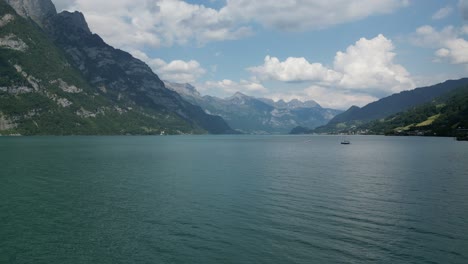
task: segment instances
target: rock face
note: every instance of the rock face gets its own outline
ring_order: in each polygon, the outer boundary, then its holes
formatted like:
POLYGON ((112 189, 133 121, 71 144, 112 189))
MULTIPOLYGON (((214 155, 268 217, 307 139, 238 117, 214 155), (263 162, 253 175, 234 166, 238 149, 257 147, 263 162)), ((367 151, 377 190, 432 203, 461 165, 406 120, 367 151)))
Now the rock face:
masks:
POLYGON ((238 92, 232 96, 225 99, 209 96, 201 96, 195 88, 189 84, 178 84, 169 82, 165 82, 166 87, 177 92, 186 100, 192 103, 200 106, 208 113, 218 115, 228 122, 231 127, 244 133, 259 134, 285 134, 290 132, 294 127, 301 126, 309 127, 313 128, 325 124, 337 114, 342 111, 330 109, 325 109, 313 101, 302 102, 298 100, 293 100, 289 102, 285 102, 281 100, 277 102, 269 99, 252 97, 238 92))
POLYGON ((29 47, 23 41, 13 34, 10 34, 6 36, 0 38, 0 47, 14 50, 24 52, 29 47))
POLYGON ((129 53, 116 49, 108 45, 97 35, 91 33, 84 19, 83 15, 79 12, 72 13, 64 11, 53 18, 49 31, 54 39, 55 43, 64 50, 69 56, 73 65, 94 85, 100 87, 105 87, 108 92, 108 96, 115 100, 122 100, 126 97, 135 97, 143 92, 163 92, 169 93, 162 82, 151 70, 145 63, 132 57, 129 53))
MULTIPOLYGON (((54 22, 60 21, 67 24, 69 28, 75 30, 82 31, 86 34, 92 34, 87 23, 83 14, 77 11, 73 12, 63 11, 53 18, 54 22)), ((53 25, 56 26, 56 24, 53 25)), ((54 28, 53 26, 52 29, 54 28)))
POLYGON ((166 81, 164 81, 166 87, 167 87, 171 90, 175 91, 176 92, 180 95, 187 96, 193 98, 197 98, 202 99, 202 97, 201 95, 196 89, 193 85, 186 83, 177 83, 166 81))
POLYGON ((140 106, 160 112, 170 112, 175 113, 195 127, 200 127, 211 133, 229 133, 234 132, 221 117, 206 114, 199 106, 193 105, 185 101, 176 93, 166 88, 164 84, 148 65, 133 57, 128 53, 114 48, 105 43, 98 35, 91 33, 83 15, 79 12, 72 13, 64 11, 51 19, 48 29, 56 44, 68 54, 73 65, 79 70, 92 86, 100 88, 98 92, 116 102, 126 102, 126 107, 140 106))
POLYGON ((262 98, 258 99, 270 105, 272 105, 276 107, 281 109, 283 108, 294 109, 305 108, 309 108, 320 107, 320 105, 316 102, 312 100, 307 101, 303 102, 297 99, 294 99, 288 102, 284 101, 285 100, 280 100, 276 102, 270 99, 262 98))
POLYGON ((9 5, 13 7, 18 14, 26 18, 30 18, 40 26, 42 27, 47 23, 48 19, 56 15, 56 10, 54 4, 49 0, 5 0, 9 5))
POLYGON ((0 18, 0 28, 6 25, 12 21, 14 20, 14 16, 11 14, 6 14, 0 18))
POLYGON ((0 111, 0 131, 2 130, 6 130, 15 128, 16 126, 17 125, 13 123, 9 120, 4 117, 0 111))
POLYGON ((127 53, 109 46, 97 34, 92 34, 82 14, 78 12, 63 12, 57 15, 51 2, 47 0, 12 0, 6 1, 0 0, 0 110, 3 114, 0 131, 8 129, 9 133, 30 134, 179 134, 208 133, 229 133, 233 131, 221 117, 206 114, 201 108, 185 101, 176 93, 166 88, 163 83, 146 64, 127 53), (31 20, 40 25, 42 29, 35 25, 31 20))

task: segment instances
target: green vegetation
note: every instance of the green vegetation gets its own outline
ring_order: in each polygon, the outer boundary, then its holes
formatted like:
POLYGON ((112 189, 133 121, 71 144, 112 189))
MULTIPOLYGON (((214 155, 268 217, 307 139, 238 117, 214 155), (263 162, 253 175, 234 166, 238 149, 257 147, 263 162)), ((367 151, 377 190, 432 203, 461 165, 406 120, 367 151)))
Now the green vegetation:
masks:
POLYGON ((430 116, 428 119, 418 124, 416 124, 416 127, 425 127, 430 125, 436 120, 440 117, 440 114, 438 114, 436 115, 430 116))
MULTIPOLYGON (((0 28, 0 39, 14 34, 16 40, 24 42, 28 48, 21 50, 17 50, 6 47, 0 47, 0 117, 9 124, 0 131, 0 135, 14 134, 29 135, 92 135, 131 134, 156 134, 207 133, 206 129, 181 117, 174 112, 164 108, 156 109, 143 104, 139 105, 129 100, 116 101, 102 93, 97 87, 91 86, 78 70, 73 67, 69 61, 68 55, 55 45, 45 32, 32 22, 17 15, 13 9, 3 1, 0 1, 0 17, 9 14, 14 15, 14 19, 0 28), (71 91, 62 86, 73 87, 71 91)), ((206 120, 208 127, 210 120, 206 120)))
MULTIPOLYGON (((369 104, 361 108, 354 106, 343 113, 336 116, 326 125, 318 128, 313 131, 316 133, 344 133, 348 132, 352 133, 356 132, 361 133, 374 133, 371 131, 366 131, 365 127, 369 127, 368 123, 376 124, 383 119, 388 121, 388 117, 396 114, 425 104, 429 104, 428 108, 424 111, 434 113, 430 116, 437 115, 443 104, 432 105, 431 103, 438 97, 448 93, 460 87, 468 84, 468 78, 457 80, 452 80, 432 86, 419 88, 410 91, 406 91, 383 98, 375 102, 369 104), (356 130, 359 128, 365 128, 362 130, 356 130)), ((422 123, 428 119, 427 113, 414 113, 413 116, 408 116, 407 118, 417 123, 415 125, 422 123)), ((402 128, 407 126, 405 121, 399 120, 400 125, 394 124, 402 128)), ((382 131, 379 128, 379 133, 382 131)))
POLYGON ((390 116, 384 119, 371 122, 356 128, 356 130, 364 130, 372 134, 403 135, 417 135, 456 136, 459 129, 464 129, 468 128, 468 85, 465 85, 433 100, 433 101, 413 108, 407 111, 398 113, 390 116))

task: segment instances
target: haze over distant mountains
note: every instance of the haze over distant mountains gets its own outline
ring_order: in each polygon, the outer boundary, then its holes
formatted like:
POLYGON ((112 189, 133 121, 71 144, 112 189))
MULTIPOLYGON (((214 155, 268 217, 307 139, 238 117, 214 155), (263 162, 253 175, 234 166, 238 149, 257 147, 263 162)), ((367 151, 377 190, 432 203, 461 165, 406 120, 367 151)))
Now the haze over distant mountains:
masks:
POLYGON ((305 126, 313 128, 325 124, 335 116, 343 111, 323 108, 314 101, 310 101, 302 102, 296 99, 288 102, 281 100, 276 102, 270 99, 253 97, 237 92, 233 96, 223 99, 211 96, 202 96, 191 84, 181 84, 168 82, 166 81, 164 86, 177 92, 186 100, 201 107, 208 113, 221 116, 231 127, 244 133, 264 134, 277 133, 287 133, 293 128, 297 126, 305 126))
POLYGON ((226 99, 207 96, 202 97, 193 86, 170 83, 166 84, 171 90, 151 70, 146 64, 127 53, 109 46, 97 35, 91 32, 82 13, 64 11, 57 14, 54 6, 51 1, 14 0, 0 1, 2 21, 0 36, 3 40, 1 58, 4 65, 0 93, 0 131, 5 134, 107 134, 216 133, 234 133, 231 127, 244 133, 287 133, 294 127, 299 125, 314 127, 325 124, 341 111, 323 108, 314 101, 302 102, 298 100, 274 102, 268 99, 250 97, 240 93, 226 99))
MULTIPOLYGON (((47 134, 59 135, 78 134, 193 134, 208 133, 217 134, 242 132, 258 134, 287 133, 296 127, 301 127, 296 131, 305 131, 304 127, 311 129, 318 127, 315 132, 336 133, 377 119, 381 119, 424 103, 428 103, 466 83, 467 79, 452 81, 433 86, 400 93, 381 99, 362 108, 352 107, 343 113, 338 110, 324 108, 312 100, 304 102, 297 100, 277 101, 249 96, 239 92, 225 99, 209 96, 203 96, 190 84, 163 82, 146 64, 124 51, 116 49, 106 43, 97 35, 92 33, 82 13, 65 11, 57 14, 54 6, 50 0, 0 0, 0 134, 42 135, 47 134)), ((451 113, 452 110, 440 113, 451 113)))

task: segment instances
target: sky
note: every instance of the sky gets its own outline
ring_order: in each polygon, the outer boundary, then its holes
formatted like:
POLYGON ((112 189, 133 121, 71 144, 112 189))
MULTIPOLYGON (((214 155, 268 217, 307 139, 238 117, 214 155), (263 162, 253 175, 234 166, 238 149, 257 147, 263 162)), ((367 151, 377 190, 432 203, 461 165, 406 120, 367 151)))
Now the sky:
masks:
POLYGON ((339 109, 346 109, 353 105, 361 106, 394 93, 434 84, 450 79, 468 77, 468 0, 265 0, 261 1, 235 0, 53 0, 58 10, 79 11, 83 13, 92 31, 100 35, 108 44, 128 52, 147 63, 161 79, 173 82, 193 84, 203 95, 211 95, 226 98, 238 91, 251 96, 287 100, 314 100, 324 107, 339 109))

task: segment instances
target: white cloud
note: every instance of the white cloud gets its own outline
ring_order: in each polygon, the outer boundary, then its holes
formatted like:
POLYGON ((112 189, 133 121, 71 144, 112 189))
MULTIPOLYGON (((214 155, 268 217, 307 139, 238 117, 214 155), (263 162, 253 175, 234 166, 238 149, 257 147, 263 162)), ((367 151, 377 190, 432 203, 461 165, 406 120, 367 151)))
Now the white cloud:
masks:
POLYGON ((182 45, 195 42, 199 46, 211 41, 230 40, 243 38, 253 33, 248 26, 238 25, 230 17, 225 17, 217 10, 200 5, 192 4, 178 0, 158 0, 154 1, 146 0, 103 0, 99 1, 91 0, 55 0, 56 4, 62 8, 70 10, 77 10, 83 12, 92 31, 98 34, 112 45, 121 48, 140 48, 144 46, 158 47, 163 46, 182 45))
POLYGON ((418 28, 411 38, 412 43, 418 46, 431 48, 435 49, 435 56, 440 59, 445 59, 454 64, 468 64, 468 41, 461 36, 466 35, 467 31, 466 25, 459 29, 452 26, 446 27, 440 31, 439 31, 428 25, 418 28))
POLYGON ((468 25, 464 25, 461 30, 461 34, 466 35, 468 35, 468 25))
POLYGON ((457 37, 453 26, 449 26, 440 31, 436 31, 432 26, 426 25, 417 28, 415 34, 411 38, 411 42, 416 45, 421 47, 425 47, 434 48, 440 47, 445 39, 453 39, 457 37))
POLYGON ((197 85, 201 91, 205 92, 210 91, 214 91, 219 92, 221 91, 226 94, 232 94, 238 92, 240 92, 248 94, 256 92, 257 93, 265 93, 269 91, 261 84, 257 82, 252 81, 242 80, 239 83, 231 80, 225 79, 221 81, 208 81, 203 84, 197 85))
POLYGON ((255 1, 247 0, 229 0, 226 7, 221 10, 221 13, 236 20, 247 21, 254 21, 259 23, 266 27, 287 31, 296 31, 325 28, 331 26, 358 20, 374 15, 390 13, 399 8, 408 5, 408 0, 329 0, 325 1, 321 0, 286 0, 282 1, 272 0, 255 1))
POLYGON ((268 95, 271 99, 285 99, 290 100, 296 98, 302 100, 315 100, 320 104, 326 107, 344 109, 352 105, 362 106, 384 96, 413 88, 415 84, 408 71, 401 65, 394 62, 396 55, 392 41, 381 34, 372 39, 361 38, 357 42, 350 46, 344 51, 337 52, 334 59, 333 67, 328 67, 316 62, 312 63, 303 58, 290 57, 281 62, 277 57, 266 56, 263 65, 248 68, 252 75, 253 79, 264 81, 295 82, 311 83, 308 88, 297 90, 293 89, 268 95))
POLYGON ((203 45, 209 42, 240 39, 253 34, 250 22, 258 23, 266 27, 284 31, 296 31, 320 29, 335 25, 359 20, 369 16, 389 13, 408 4, 408 0, 329 0, 325 2, 321 0, 291 0, 283 1, 269 0, 261 1, 239 0, 229 0, 224 7, 219 10, 195 4, 191 4, 181 0, 62 0, 53 0, 59 9, 77 10, 83 12, 93 32, 97 33, 112 45, 121 48, 140 48, 144 46, 154 47, 191 44, 203 45))
POLYGON ((157 58, 151 58, 147 56, 147 54, 137 50, 132 50, 132 55, 141 60, 147 63, 158 76, 163 80, 167 80, 172 82, 183 83, 193 83, 200 77, 206 73, 206 71, 197 61, 193 60, 188 61, 176 60, 172 61, 168 63, 161 59, 157 58))
POLYGON ((264 64, 260 66, 248 68, 249 71, 258 77, 263 80, 275 80, 287 82, 315 81, 334 82, 341 78, 341 74, 325 67, 319 63, 310 63, 303 57, 299 58, 289 57, 284 62, 280 62, 278 58, 269 56, 266 56, 264 60, 264 64))
POLYGON ((55 5, 58 12, 59 12, 68 8, 74 4, 75 0, 53 0, 54 5, 55 5))
POLYGON ((435 54, 436 54, 436 56, 444 58, 445 56, 445 58, 450 56, 450 50, 449 50, 445 48, 440 48, 442 49, 437 50, 435 54))
MULTIPOLYGON (((316 30, 363 19, 370 16, 387 14, 408 5, 409 0, 287 0, 283 1, 269 0, 260 1, 238 0, 227 0, 220 10, 179 0, 53 0, 59 9, 76 10, 83 12, 92 31, 97 33, 111 45, 126 50, 133 50, 132 54, 146 62, 163 79, 178 82, 194 82, 207 72, 196 60, 186 61, 177 60, 169 62, 155 58, 150 58, 138 49, 178 45, 203 45, 210 42, 240 39, 253 34, 253 25, 281 31, 299 31, 316 30)), ((368 102, 378 94, 388 93, 400 90, 412 85, 409 75, 404 68, 394 62, 393 44, 385 46, 386 38, 379 42, 375 39, 370 40, 362 39, 345 52, 338 53, 333 66, 328 66, 321 63, 309 62, 304 58, 287 58, 284 62, 274 57, 266 57, 263 65, 252 67, 251 72, 259 79, 242 80, 238 82, 227 80, 216 82, 207 82, 199 87, 203 90, 221 90, 227 93, 240 92, 269 94, 267 90, 260 81, 275 80, 286 82, 309 82, 317 87, 304 90, 299 96, 318 96, 331 99, 331 104, 344 105, 351 101, 361 106, 364 101, 368 102), (371 64, 379 62, 376 68, 371 64)))
POLYGON ((339 86, 350 89, 366 90, 373 95, 373 90, 379 91, 376 94, 393 93, 412 88, 414 88, 414 84, 407 70, 401 65, 394 63, 394 59, 396 55, 393 51, 394 47, 393 42, 382 35, 378 36, 370 40, 362 38, 353 45, 348 47, 346 52, 337 52, 334 63, 334 69, 343 74, 343 78, 339 81, 339 86))
POLYGON ((326 67, 319 63, 310 63, 304 58, 295 58, 291 57, 282 62, 278 58, 267 56, 264 61, 263 65, 247 68, 257 78, 261 80, 271 80, 287 82, 302 82, 307 81, 317 83, 323 86, 332 86, 347 90, 357 90, 373 96, 380 95, 386 95, 408 89, 413 88, 414 84, 407 70, 401 65, 394 63, 394 59, 396 55, 393 51, 394 47, 391 41, 382 35, 369 40, 363 37, 353 45, 349 46, 345 52, 337 52, 335 57, 333 69, 326 67))
POLYGON ((432 19, 437 20, 443 19, 450 15, 454 10, 452 7, 448 6, 447 6, 438 10, 432 17, 432 19))

